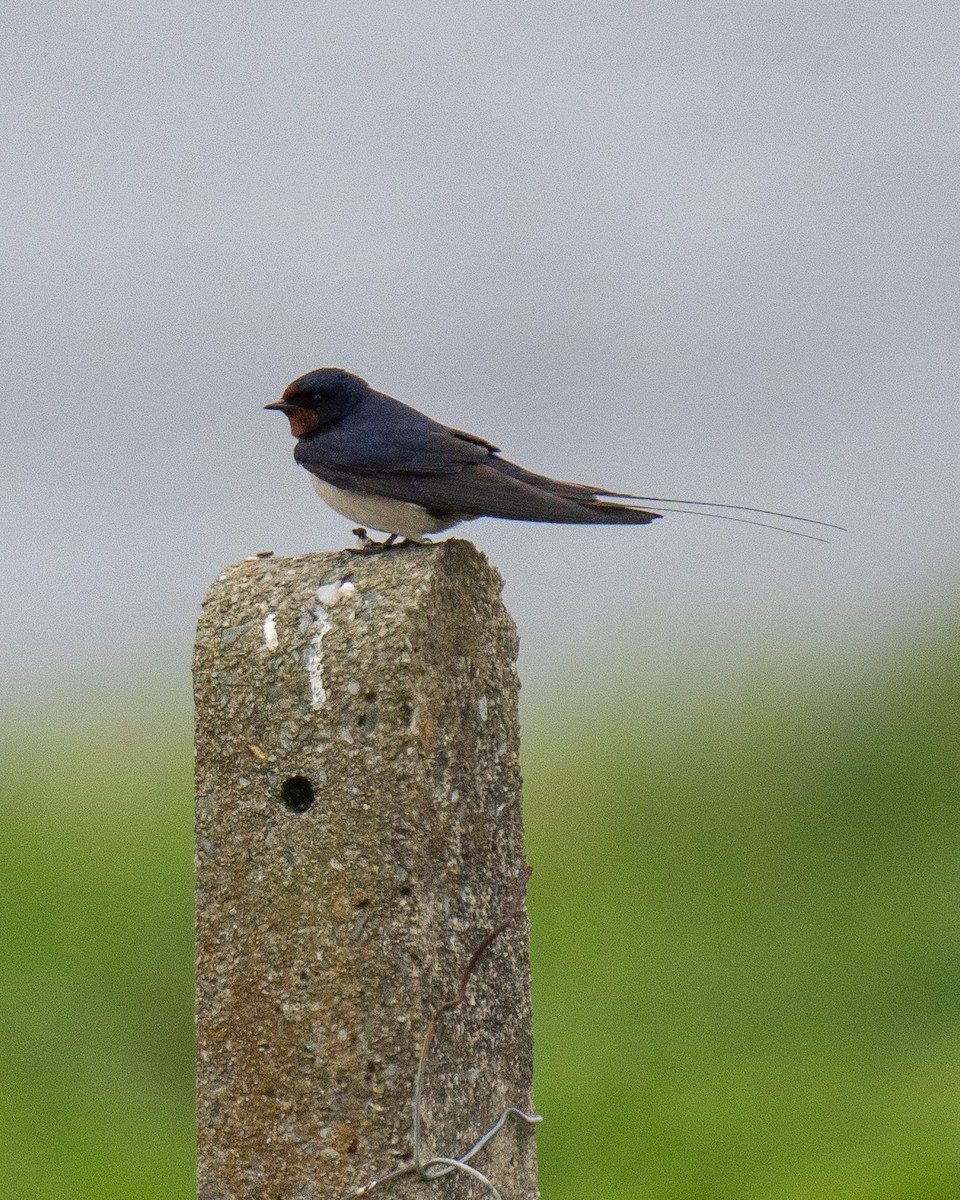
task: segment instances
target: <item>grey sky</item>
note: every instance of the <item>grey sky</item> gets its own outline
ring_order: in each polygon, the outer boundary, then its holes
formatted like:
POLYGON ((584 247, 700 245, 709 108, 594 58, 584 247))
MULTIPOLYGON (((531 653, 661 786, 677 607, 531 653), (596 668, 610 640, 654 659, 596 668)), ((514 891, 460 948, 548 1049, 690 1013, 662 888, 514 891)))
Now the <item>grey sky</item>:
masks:
POLYGON ((285 421, 261 410, 292 377, 320 364, 342 365, 435 417, 486 436, 530 468, 629 490, 758 504, 847 523, 852 531, 828 547, 725 522, 671 516, 650 529, 566 529, 488 522, 461 527, 501 568, 521 631, 527 677, 583 662, 597 645, 619 658, 674 660, 697 647, 760 645, 803 656, 870 641, 952 603, 960 573, 957 453, 960 429, 960 11, 954 3, 482 3, 290 4, 29 3, 7 19, 2 49, 4 102, 3 247, 3 689, 7 697, 63 675, 184 669, 200 595, 223 564, 262 547, 291 553, 346 544, 348 524, 321 506, 293 462, 285 421))

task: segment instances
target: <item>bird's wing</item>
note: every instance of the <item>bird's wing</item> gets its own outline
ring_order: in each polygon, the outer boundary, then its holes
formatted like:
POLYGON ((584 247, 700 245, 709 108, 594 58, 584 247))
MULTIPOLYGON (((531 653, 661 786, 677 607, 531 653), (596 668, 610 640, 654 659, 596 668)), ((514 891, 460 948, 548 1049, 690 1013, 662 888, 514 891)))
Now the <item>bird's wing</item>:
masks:
POLYGON ((441 451, 424 448, 423 453, 394 462, 334 458, 325 453, 321 461, 298 460, 312 473, 337 487, 370 493, 419 505, 432 511, 469 516, 483 516, 562 523, 648 523, 658 515, 624 505, 609 504, 597 498, 597 490, 585 485, 557 481, 533 473, 488 452, 454 459, 445 444, 441 451))
POLYGON ((494 454, 499 453, 499 448, 490 442, 477 435, 453 427, 443 426, 444 431, 456 439, 481 447, 489 453, 494 454))
POLYGON ((297 462, 318 476, 338 485, 332 474, 345 474, 366 480, 387 476, 423 475, 432 477, 459 473, 466 465, 487 462, 498 449, 480 437, 431 423, 429 428, 405 430, 386 441, 376 435, 365 439, 362 432, 352 431, 348 440, 333 430, 321 438, 298 441, 294 452, 297 462))

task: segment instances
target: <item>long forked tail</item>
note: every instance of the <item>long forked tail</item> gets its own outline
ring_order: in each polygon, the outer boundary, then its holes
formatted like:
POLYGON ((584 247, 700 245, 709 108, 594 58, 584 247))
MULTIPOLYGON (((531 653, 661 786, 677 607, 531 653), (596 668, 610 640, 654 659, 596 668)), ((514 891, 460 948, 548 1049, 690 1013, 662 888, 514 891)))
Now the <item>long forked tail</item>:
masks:
POLYGON ((780 511, 739 504, 638 495, 537 474, 507 460, 493 457, 489 464, 499 472, 527 487, 527 499, 533 491, 560 499, 565 504, 554 512, 543 512, 534 516, 521 504, 515 512, 506 512, 502 506, 494 515, 517 519, 606 524, 648 524, 666 512, 719 519, 753 525, 821 542, 829 541, 826 537, 794 527, 789 523, 826 530, 844 531, 840 525, 780 511), (787 525, 758 519, 763 517, 776 518, 787 525), (644 505, 620 504, 616 501, 636 501, 644 505), (658 511, 647 510, 647 504, 655 505, 658 511))
POLYGON ((842 532, 846 532, 845 527, 837 524, 774 510, 768 510, 745 505, 707 501, 634 495, 629 493, 597 490, 599 496, 640 501, 655 504, 663 512, 720 519, 749 524, 825 543, 829 542, 829 538, 786 526, 734 515, 733 512, 750 513, 842 532), (725 509, 724 513, 707 511, 703 509, 725 509))
POLYGON ((816 519, 801 517, 793 514, 738 504, 685 499, 644 496, 618 492, 598 491, 598 495, 637 500, 647 503, 654 503, 658 505, 675 505, 696 506, 704 508, 720 508, 754 513, 762 515, 772 516, 845 532, 846 528, 840 525, 816 519))

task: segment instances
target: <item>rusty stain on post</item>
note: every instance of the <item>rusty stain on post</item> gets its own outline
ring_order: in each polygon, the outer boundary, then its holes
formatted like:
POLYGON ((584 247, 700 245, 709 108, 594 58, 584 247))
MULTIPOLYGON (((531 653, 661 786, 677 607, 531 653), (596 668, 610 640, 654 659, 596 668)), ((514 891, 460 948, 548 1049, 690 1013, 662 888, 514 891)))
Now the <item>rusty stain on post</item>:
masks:
MULTIPOLYGON (((196 711, 198 1200, 327 1200, 410 1160, 413 1079, 429 1013, 452 992, 471 950, 498 920, 524 868, 518 749, 516 631, 500 600, 500 577, 469 542, 453 540, 367 558, 338 553, 247 560, 228 569, 208 592, 198 629, 194 663, 196 711)), ((532 1048, 526 918, 523 914, 497 941, 476 971, 467 1001, 446 1017, 431 1054, 424 1090, 423 1127, 430 1154, 459 1155, 509 1106, 532 1108, 532 1048)), ((519 1123, 506 1126, 475 1160, 508 1200, 537 1197, 533 1131, 519 1123)), ((423 1197, 432 1186, 454 1200, 477 1194, 477 1183, 452 1177, 432 1184, 405 1177, 389 1184, 389 1198, 423 1197)))

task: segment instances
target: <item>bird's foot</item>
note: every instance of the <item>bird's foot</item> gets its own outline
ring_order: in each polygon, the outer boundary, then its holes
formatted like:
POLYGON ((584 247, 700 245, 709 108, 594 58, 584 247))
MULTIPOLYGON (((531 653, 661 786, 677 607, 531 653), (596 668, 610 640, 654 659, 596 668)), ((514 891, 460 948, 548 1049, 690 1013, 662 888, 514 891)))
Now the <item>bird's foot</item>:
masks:
MULTIPOLYGON (((348 547, 347 552, 352 554, 369 556, 382 553, 394 547, 398 534, 391 534, 382 543, 370 538, 365 527, 356 527, 352 531, 362 544, 356 547, 348 547)), ((405 539, 395 547, 409 544, 409 539, 405 539)))

